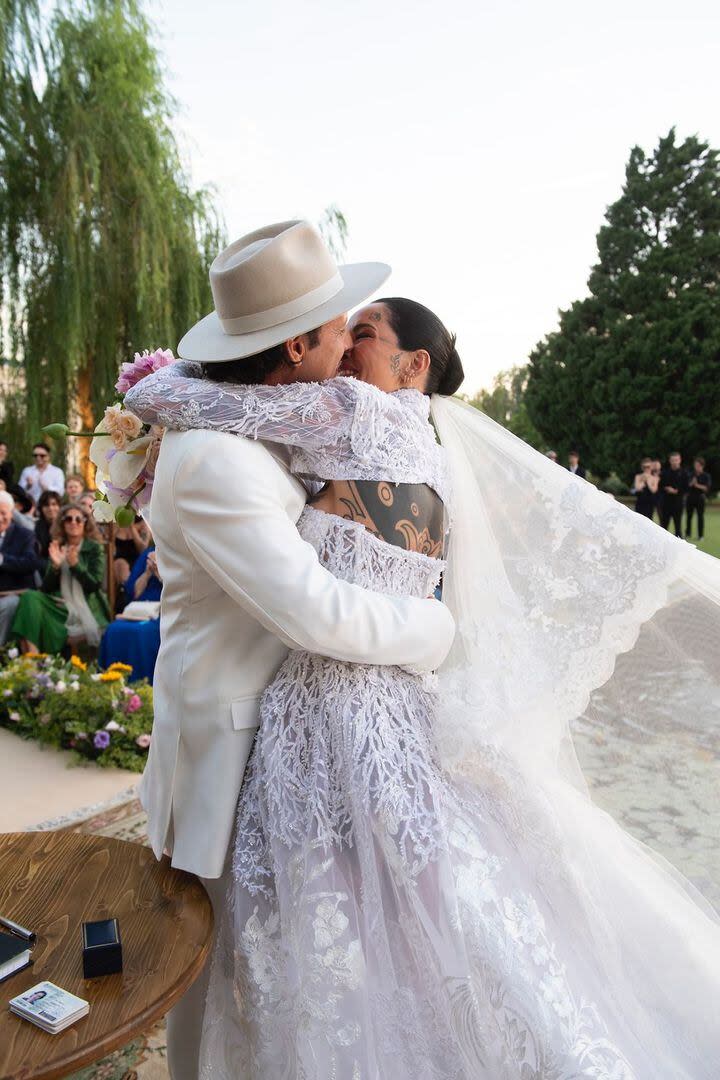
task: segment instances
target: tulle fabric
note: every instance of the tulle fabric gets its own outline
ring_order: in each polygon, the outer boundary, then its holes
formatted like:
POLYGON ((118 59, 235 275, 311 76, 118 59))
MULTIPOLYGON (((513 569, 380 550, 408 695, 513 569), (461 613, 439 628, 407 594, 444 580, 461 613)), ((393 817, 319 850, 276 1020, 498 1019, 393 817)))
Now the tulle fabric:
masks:
MULTIPOLYGON (((559 767, 551 769, 480 724, 462 759, 438 753, 437 730, 448 704, 448 672, 437 683, 391 668, 369 668, 293 653, 263 697, 261 726, 240 801, 232 884, 214 952, 201 1055, 201 1076, 207 1080, 305 1080, 344 1076, 356 1080, 572 1080, 585 1076, 611 1080, 710 1080, 718 1075, 720 1052, 715 1014, 720 986, 720 929, 709 907, 682 878, 618 827, 559 767)), ((298 527, 333 572, 364 585, 426 595, 434 559, 408 559, 403 578, 397 571, 403 552, 391 550, 359 525, 307 508, 298 527)), ((467 692, 461 703, 466 721, 472 722, 472 699, 467 692)))
MULTIPOLYGON (((573 734, 634 737, 657 751, 656 770, 666 768, 668 784, 656 786, 655 799, 673 813, 672 756, 700 753, 707 758, 710 772, 720 757, 720 561, 700 552, 544 457, 478 411, 458 401, 433 397, 432 416, 450 464, 454 498, 453 519, 443 597, 456 618, 458 633, 441 673, 442 690, 437 733, 444 765, 469 773, 487 743, 504 747, 539 782, 565 779, 586 792, 585 778, 576 757, 573 734)), ((719 820, 717 802, 704 795, 700 809, 719 820)))

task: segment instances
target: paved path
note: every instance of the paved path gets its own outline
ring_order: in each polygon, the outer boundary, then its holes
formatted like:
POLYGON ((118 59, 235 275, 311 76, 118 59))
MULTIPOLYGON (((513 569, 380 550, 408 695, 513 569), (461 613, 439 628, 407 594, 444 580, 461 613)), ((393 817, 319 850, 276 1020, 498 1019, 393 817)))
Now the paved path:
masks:
POLYGON ((137 783, 140 775, 126 770, 101 768, 93 764, 75 766, 73 756, 68 752, 23 739, 11 732, 0 728, 0 832, 17 831, 52 819, 64 817, 81 808, 109 801, 119 793, 137 783))

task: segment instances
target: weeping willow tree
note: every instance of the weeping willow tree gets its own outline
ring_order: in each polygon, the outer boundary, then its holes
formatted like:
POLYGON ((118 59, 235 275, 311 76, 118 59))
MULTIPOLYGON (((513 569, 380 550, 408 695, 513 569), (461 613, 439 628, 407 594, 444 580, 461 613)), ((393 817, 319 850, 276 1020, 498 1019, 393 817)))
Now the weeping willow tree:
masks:
POLYGON ((192 189, 170 126, 175 106, 164 85, 160 61, 146 19, 133 0, 87 0, 55 8, 41 25, 33 2, 0 0, 2 70, 0 74, 0 271, 2 283, 2 351, 4 370, 19 393, 8 403, 3 428, 16 456, 23 456, 45 422, 59 419, 91 426, 102 404, 111 398, 120 362, 145 347, 174 346, 187 328, 212 307, 207 270, 222 241, 222 229, 208 192, 192 189))

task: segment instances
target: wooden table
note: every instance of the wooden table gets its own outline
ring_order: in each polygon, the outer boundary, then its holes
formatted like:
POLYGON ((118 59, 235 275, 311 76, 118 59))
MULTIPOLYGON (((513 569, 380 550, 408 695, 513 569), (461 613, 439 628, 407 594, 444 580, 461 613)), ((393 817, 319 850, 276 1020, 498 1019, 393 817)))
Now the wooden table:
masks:
POLYGON ((206 892, 194 876, 171 868, 167 857, 158 863, 151 850, 139 844, 63 831, 0 834, 0 913, 37 933, 33 966, 0 983, 0 1080, 47 1080, 62 1077, 99 1059, 149 1029, 181 997, 203 968, 212 939, 213 913, 206 892), (7 1001, 45 978, 90 1002, 90 1014, 60 1034, 52 1036, 10 1013, 7 1001), (81 922, 116 916, 120 922, 124 972, 84 981, 82 969, 81 922))

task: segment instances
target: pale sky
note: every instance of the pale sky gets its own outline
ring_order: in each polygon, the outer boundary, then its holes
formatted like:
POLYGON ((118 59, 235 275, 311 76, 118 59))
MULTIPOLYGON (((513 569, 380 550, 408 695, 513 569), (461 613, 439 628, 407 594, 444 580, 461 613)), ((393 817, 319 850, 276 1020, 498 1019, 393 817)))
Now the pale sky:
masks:
POLYGON ((351 227, 346 261, 382 260, 394 266, 384 294, 409 296, 429 305, 457 335, 469 393, 491 382, 495 372, 525 361, 534 344, 557 324, 557 311, 583 294, 605 208, 619 196, 629 149, 639 143, 648 153, 673 124, 682 138, 693 133, 720 147, 720 4, 715 0, 606 0, 602 5, 565 0, 498 2, 462 0, 368 0, 364 3, 317 0, 150 0, 148 11, 157 28, 170 88, 182 106, 176 126, 195 184, 214 183, 230 239, 270 222, 305 216, 317 222, 328 203, 339 205, 351 227))

